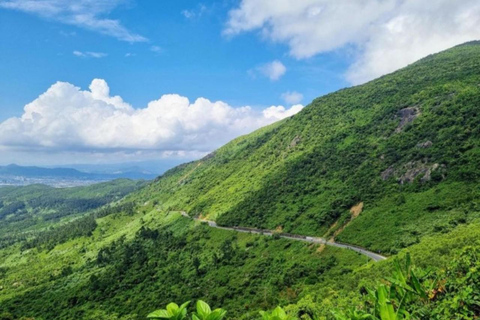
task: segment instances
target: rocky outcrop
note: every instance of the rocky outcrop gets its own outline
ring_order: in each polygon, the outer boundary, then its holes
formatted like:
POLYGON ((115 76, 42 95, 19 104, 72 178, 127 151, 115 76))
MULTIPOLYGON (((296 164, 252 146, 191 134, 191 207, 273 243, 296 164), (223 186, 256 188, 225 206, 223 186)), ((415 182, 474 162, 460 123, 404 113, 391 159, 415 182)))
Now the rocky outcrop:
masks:
POLYGON ((393 177, 401 184, 410 183, 414 182, 417 177, 421 176, 420 181, 425 182, 430 181, 432 172, 439 170, 445 171, 445 165, 441 165, 437 163, 433 163, 433 164, 420 161, 410 161, 404 165, 400 168, 389 167, 381 173, 382 180, 387 180, 393 177))
POLYGON ((432 142, 428 140, 429 141, 421 142, 423 143, 419 143, 415 146, 418 148, 427 149, 425 148, 430 148, 433 144, 432 142))
POLYGON ((381 177, 383 181, 387 180, 395 174, 395 171, 393 167, 390 167, 388 168, 381 173, 381 177))
POLYGON ((295 137, 291 142, 289 146, 291 148, 295 147, 301 140, 300 136, 295 136, 295 137))
POLYGON ((421 114, 420 109, 417 107, 409 107, 399 110, 396 116, 400 118, 400 122, 398 126, 395 130, 395 133, 399 133, 403 131, 405 127, 421 114))

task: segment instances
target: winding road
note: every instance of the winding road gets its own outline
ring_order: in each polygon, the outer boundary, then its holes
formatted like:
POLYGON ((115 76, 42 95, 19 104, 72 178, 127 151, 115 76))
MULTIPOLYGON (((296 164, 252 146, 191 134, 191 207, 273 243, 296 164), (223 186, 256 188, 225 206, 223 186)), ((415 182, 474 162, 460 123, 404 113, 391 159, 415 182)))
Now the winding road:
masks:
MULTIPOLYGON (((364 248, 356 246, 332 241, 328 241, 324 238, 299 235, 286 233, 277 233, 279 237, 296 241, 300 241, 312 243, 322 244, 335 247, 352 250, 368 257, 375 261, 380 261, 388 258, 373 252, 369 251, 364 248)), ((210 227, 220 229, 239 232, 255 234, 260 234, 266 236, 273 236, 275 232, 271 230, 261 229, 242 227, 228 227, 218 226, 215 221, 201 219, 197 218, 193 218, 184 211, 180 211, 181 215, 187 218, 195 220, 200 222, 207 223, 210 227)))

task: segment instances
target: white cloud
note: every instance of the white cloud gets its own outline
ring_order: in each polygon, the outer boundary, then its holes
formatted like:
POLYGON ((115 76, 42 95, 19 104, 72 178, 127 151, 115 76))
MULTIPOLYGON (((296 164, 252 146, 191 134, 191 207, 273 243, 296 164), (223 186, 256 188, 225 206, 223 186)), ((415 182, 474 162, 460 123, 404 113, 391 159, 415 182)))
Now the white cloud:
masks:
POLYGON ((303 95, 302 94, 295 91, 290 92, 289 90, 288 92, 282 93, 281 98, 288 104, 296 104, 300 103, 303 99, 303 95))
POLYGON ((73 55, 74 55, 78 57, 85 57, 98 58, 102 58, 107 56, 109 54, 98 52, 83 52, 75 50, 74 52, 73 50, 73 55))
POLYGON ((184 17, 188 19, 194 18, 195 16, 195 12, 194 14, 193 10, 184 10, 181 12, 184 17))
POLYGON ((104 17, 112 10, 126 1, 123 0, 0 0, 0 8, 22 11, 39 16, 43 18, 49 19, 101 33, 130 43, 147 41, 146 38, 127 29, 118 20, 114 20, 104 17))
POLYGON ((150 47, 150 51, 154 52, 155 53, 159 54, 164 50, 159 46, 154 45, 150 47))
POLYGON ((199 18, 207 11, 207 7, 203 4, 199 4, 196 9, 186 10, 182 10, 181 13, 185 18, 190 19, 199 18))
POLYGON ((342 0, 284 0, 280 1, 258 0, 242 0, 238 8, 231 10, 224 33, 231 36, 244 32, 259 30, 262 36, 273 41, 288 44, 291 55, 299 59, 307 58, 317 54, 334 50, 347 46, 353 46, 357 51, 356 59, 345 76, 353 83, 361 83, 403 67, 425 56, 464 42, 480 38, 480 2, 476 0, 433 0, 429 1, 409 0, 364 0, 360 1, 342 0))
POLYGON ((275 121, 286 118, 292 116, 301 111, 304 107, 303 105, 297 104, 298 105, 294 105, 289 109, 284 108, 286 107, 280 106, 272 106, 263 110, 263 116, 267 119, 271 119, 275 121))
POLYGON ((69 83, 57 82, 35 100, 25 106, 23 116, 9 119, 0 124, 0 146, 7 147, 11 150, 28 150, 64 152, 93 152, 98 153, 131 152, 147 152, 200 153, 210 151, 236 137, 299 112, 304 106, 296 105, 288 109, 282 106, 273 106, 261 111, 257 111, 247 106, 233 107, 221 101, 211 101, 205 98, 199 98, 191 103, 188 98, 175 94, 167 94, 149 103, 145 108, 135 109, 119 96, 111 96, 109 87, 103 79, 94 79, 87 90, 82 90, 69 83))
POLYGON ((275 60, 271 62, 260 66, 253 70, 249 70, 249 73, 254 76, 257 73, 259 73, 273 81, 279 80, 286 72, 286 68, 283 64, 283 63, 277 60, 275 60))

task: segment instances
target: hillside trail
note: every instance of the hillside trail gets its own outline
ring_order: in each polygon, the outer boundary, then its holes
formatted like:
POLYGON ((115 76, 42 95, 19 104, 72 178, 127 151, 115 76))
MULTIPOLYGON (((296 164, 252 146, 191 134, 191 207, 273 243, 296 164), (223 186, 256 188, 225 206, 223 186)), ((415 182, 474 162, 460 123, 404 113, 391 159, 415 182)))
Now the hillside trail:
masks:
POLYGON ((321 244, 334 247, 351 250, 366 256, 370 258, 375 261, 381 261, 387 259, 386 257, 370 251, 364 248, 357 246, 336 242, 332 240, 328 240, 324 238, 319 237, 315 237, 285 233, 277 233, 271 230, 242 227, 234 226, 236 227, 228 227, 218 226, 216 222, 209 220, 192 217, 188 215, 185 211, 180 211, 181 215, 184 217, 208 224, 209 227, 225 230, 246 233, 257 234, 267 236, 272 236, 275 234, 281 238, 312 243, 321 244))

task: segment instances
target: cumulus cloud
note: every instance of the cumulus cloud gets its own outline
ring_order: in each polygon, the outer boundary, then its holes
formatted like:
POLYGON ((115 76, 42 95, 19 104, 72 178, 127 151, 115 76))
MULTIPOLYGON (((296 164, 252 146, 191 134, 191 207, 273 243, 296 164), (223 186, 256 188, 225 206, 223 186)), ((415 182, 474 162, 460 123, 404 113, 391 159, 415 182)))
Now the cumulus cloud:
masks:
POLYGON ((298 105, 294 105, 289 109, 284 108, 286 107, 280 106, 272 106, 262 111, 264 118, 272 120, 274 122, 280 119, 284 119, 284 118, 292 116, 301 111, 304 107, 303 105, 297 104, 298 105))
POLYGON ((39 16, 43 18, 49 19, 101 33, 130 43, 147 41, 146 38, 127 29, 117 20, 109 19, 105 17, 111 11, 126 1, 122 0, 23 0, 0 0, 0 8, 21 11, 39 16))
POLYGON ((159 152, 203 152, 210 151, 238 136, 292 115, 300 111, 304 106, 296 105, 288 109, 282 106, 273 106, 259 112, 247 106, 233 107, 222 101, 211 101, 205 98, 199 98, 192 102, 188 98, 175 94, 167 94, 149 103, 145 108, 137 109, 128 104, 119 96, 112 96, 108 85, 103 79, 94 79, 87 90, 82 90, 69 83, 57 82, 35 100, 25 106, 23 116, 9 119, 0 124, 0 146, 16 149, 88 152, 152 151, 159 152))
POLYGON ((282 93, 281 98, 288 104, 296 104, 300 103, 303 99, 303 95, 302 94, 295 91, 290 92, 289 90, 288 92, 282 93))
POLYGON ((317 54, 334 50, 347 46, 356 48, 356 59, 345 76, 353 83, 361 83, 403 67, 425 56, 464 42, 480 38, 480 2, 476 0, 433 0, 429 1, 407 0, 364 0, 360 1, 342 0, 286 0, 273 2, 268 0, 242 0, 238 7, 230 11, 229 16, 224 33, 231 36, 244 32, 259 30, 262 36, 275 42, 285 43, 289 46, 291 55, 299 59, 311 57, 317 54))
POLYGON ((98 58, 102 58, 107 56, 108 54, 100 52, 83 52, 75 50, 74 52, 73 50, 73 55, 74 55, 78 57, 85 57, 98 58))
POLYGON ((250 70, 249 73, 254 76, 259 73, 260 74, 268 78, 272 81, 274 81, 278 80, 285 74, 287 69, 286 68, 283 64, 283 63, 277 60, 274 60, 274 61, 264 64, 258 67, 253 70, 250 70))

